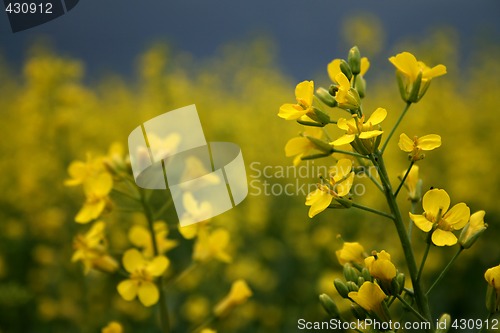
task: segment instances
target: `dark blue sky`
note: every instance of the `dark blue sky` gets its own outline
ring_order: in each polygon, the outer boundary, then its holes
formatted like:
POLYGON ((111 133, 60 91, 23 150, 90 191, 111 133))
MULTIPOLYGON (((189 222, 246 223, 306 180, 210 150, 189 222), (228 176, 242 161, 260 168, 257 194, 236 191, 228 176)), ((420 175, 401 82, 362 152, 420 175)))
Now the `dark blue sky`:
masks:
POLYGON ((455 28, 459 33, 461 50, 465 53, 480 39, 487 38, 498 45, 500 38, 500 0, 426 0, 412 1, 394 0, 365 0, 347 1, 325 0, 258 0, 250 1, 228 0, 186 0, 182 1, 154 0, 81 0, 71 12, 55 20, 29 30, 12 34, 5 13, 0 14, 0 51, 14 66, 19 66, 27 48, 38 36, 49 36, 58 52, 84 60, 91 76, 112 71, 127 75, 133 72, 137 55, 154 42, 163 40, 182 50, 200 57, 212 55, 219 46, 231 41, 244 40, 256 35, 266 34, 276 43, 279 63, 285 71, 299 79, 307 77, 325 65, 332 57, 342 55, 339 30, 343 20, 358 12, 369 12, 380 18, 386 31, 386 42, 389 47, 395 42, 407 36, 424 39, 433 29, 445 26, 455 28))

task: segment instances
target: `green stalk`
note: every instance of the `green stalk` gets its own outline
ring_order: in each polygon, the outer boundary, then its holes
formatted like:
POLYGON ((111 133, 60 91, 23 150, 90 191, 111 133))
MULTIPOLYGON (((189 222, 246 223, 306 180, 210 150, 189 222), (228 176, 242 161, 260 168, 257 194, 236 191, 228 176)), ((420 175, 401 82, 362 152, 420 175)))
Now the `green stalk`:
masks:
POLYGON ((428 322, 429 321, 425 318, 409 304, 404 299, 404 298, 399 295, 395 295, 396 298, 409 310, 418 318, 424 322, 428 322))
MULTIPOLYGON (((393 194, 392 187, 390 183, 387 171, 383 160, 382 153, 379 151, 372 156, 372 162, 379 168, 385 196, 390 209, 394 217, 394 222, 402 246, 410 276, 414 290, 414 294, 418 309, 426 320, 432 323, 432 318, 429 305, 425 294, 420 283, 417 278, 418 272, 415 258, 399 207, 393 194)), ((432 329, 427 332, 433 332, 432 329)))
MULTIPOLYGON (((150 231, 152 240, 154 255, 157 256, 159 255, 158 245, 154 228, 154 218, 153 213, 147 203, 145 192, 143 189, 139 189, 140 197, 146 219, 147 219, 149 231, 150 231)), ((163 333, 170 333, 170 323, 167 304, 166 301, 166 295, 160 279, 159 282, 156 283, 159 290, 160 298, 159 297, 160 313, 160 320, 163 333)))
POLYGON ((412 167, 413 166, 415 162, 412 160, 409 167, 408 168, 397 189, 394 193, 394 197, 397 197, 399 192, 404 184, 404 183, 410 172, 412 167))
POLYGON ((384 212, 382 212, 378 210, 352 202, 352 207, 353 207, 366 211, 382 216, 388 218, 392 220, 394 220, 394 216, 391 215, 384 212))
POLYGON ((426 293, 426 295, 429 295, 432 290, 442 279, 448 271, 452 265, 456 260, 463 250, 463 249, 461 246, 457 252, 437 278, 431 286, 426 293))
POLYGON ((407 102, 407 103, 404 109, 401 114, 396 123, 389 134, 381 150, 382 154, 384 152, 391 138, 399 125, 407 112, 411 104, 411 102, 407 102))
MULTIPOLYGON (((428 256, 431 245, 431 243, 430 236, 429 236, 426 243, 426 247, 425 250, 417 276, 417 281, 419 281, 420 283, 421 276, 423 272, 424 267, 428 256)), ((431 235, 431 233, 428 234, 431 235)))

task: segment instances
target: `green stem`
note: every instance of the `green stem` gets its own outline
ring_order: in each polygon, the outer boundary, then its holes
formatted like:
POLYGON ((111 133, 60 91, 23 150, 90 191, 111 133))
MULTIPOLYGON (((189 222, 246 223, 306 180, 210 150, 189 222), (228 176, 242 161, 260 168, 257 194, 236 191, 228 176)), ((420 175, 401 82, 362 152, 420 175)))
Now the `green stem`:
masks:
POLYGON ((421 320, 424 322, 428 322, 428 320, 423 316, 407 302, 404 299, 404 298, 399 295, 395 295, 396 298, 408 309, 414 314, 421 320))
POLYGON ((211 324, 216 322, 218 319, 216 316, 212 315, 210 317, 205 320, 205 321, 195 328, 191 330, 192 333, 196 333, 201 331, 204 328, 211 324))
POLYGON ((411 104, 411 102, 407 102, 407 103, 404 109, 401 114, 396 123, 389 134, 381 150, 382 154, 384 152, 391 138, 399 125, 407 112, 411 104))
MULTIPOLYGON (((429 305, 427 299, 419 282, 417 279, 418 271, 414 255, 403 220, 399 207, 394 196, 382 155, 380 151, 371 156, 373 162, 379 169, 382 183, 387 202, 394 217, 394 222, 403 250, 414 290, 415 299, 419 310, 427 321, 432 323, 432 319, 429 305)), ((432 333, 432 329, 428 331, 432 333)))
POLYGON ((366 211, 382 216, 388 218, 392 220, 394 220, 394 216, 386 213, 384 212, 379 211, 375 209, 352 202, 352 207, 353 207, 366 211))
POLYGON ((406 172, 399 185, 397 189, 394 193, 394 197, 397 197, 403 185, 411 170, 411 169, 415 162, 412 160, 406 172))
POLYGON ((337 153, 349 155, 360 158, 369 159, 368 157, 354 152, 342 150, 336 149, 334 147, 333 152, 333 153, 337 153))
MULTIPOLYGON (((430 249, 431 245, 431 241, 430 236, 429 236, 426 243, 426 247, 425 250, 417 276, 417 281, 420 282, 421 276, 427 259, 430 249)), ((431 235, 431 233, 428 234, 431 235)))
POLYGON ((442 279, 445 275, 456 260, 461 253, 462 253, 463 249, 464 248, 460 247, 456 254, 453 257, 431 286, 426 293, 428 296, 433 289, 442 279))
MULTIPOLYGON (((153 247, 154 255, 157 256, 159 255, 158 245, 154 228, 154 218, 153 213, 150 208, 147 202, 145 190, 140 189, 140 197, 142 205, 144 209, 144 213, 147 220, 149 229, 151 236, 153 247)), ((157 284, 159 290, 160 298, 159 296, 160 314, 160 319, 163 333, 170 333, 170 323, 167 304, 166 299, 166 295, 164 289, 161 284, 161 279, 157 284)))

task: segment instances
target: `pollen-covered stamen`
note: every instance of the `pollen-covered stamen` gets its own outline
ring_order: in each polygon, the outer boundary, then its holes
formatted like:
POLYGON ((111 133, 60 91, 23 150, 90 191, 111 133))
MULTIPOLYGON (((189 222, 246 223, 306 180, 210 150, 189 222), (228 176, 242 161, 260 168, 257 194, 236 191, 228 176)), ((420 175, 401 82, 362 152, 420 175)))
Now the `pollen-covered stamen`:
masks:
POLYGON ((133 280, 135 280, 140 283, 143 281, 153 281, 153 277, 144 267, 142 268, 137 269, 131 274, 130 278, 133 280))

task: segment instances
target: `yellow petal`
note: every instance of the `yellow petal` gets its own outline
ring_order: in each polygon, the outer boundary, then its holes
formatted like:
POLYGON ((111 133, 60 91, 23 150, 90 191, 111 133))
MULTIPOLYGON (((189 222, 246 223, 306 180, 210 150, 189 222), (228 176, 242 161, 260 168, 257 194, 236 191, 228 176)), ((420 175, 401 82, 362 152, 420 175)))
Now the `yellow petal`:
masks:
MULTIPOLYGON (((339 118, 337 122, 337 126, 341 129, 347 131, 351 128, 349 126, 348 123, 349 121, 347 119, 343 118, 339 118)), ((350 119, 353 120, 354 122, 354 119, 350 119)), ((354 124, 355 126, 355 123, 354 124)))
POLYGON ((440 64, 440 65, 435 66, 431 69, 429 69, 423 72, 423 78, 432 79, 432 78, 441 76, 447 73, 447 70, 445 66, 440 64))
POLYGON ((199 227, 199 224, 189 224, 191 225, 183 226, 179 226, 178 231, 179 229, 180 234, 186 239, 193 239, 197 235, 199 227))
POLYGON ((128 237, 131 243, 135 246, 139 247, 143 247, 147 246, 151 243, 152 243, 151 237, 149 231, 144 228, 143 226, 135 225, 134 226, 133 225, 129 231, 128 236, 128 237))
POLYGON ((122 298, 128 301, 132 300, 136 297, 138 288, 136 283, 132 280, 128 279, 130 280, 125 280, 119 283, 117 287, 118 294, 119 293, 122 297, 122 298))
POLYGON ((450 202, 450 198, 446 191, 441 189, 434 189, 427 191, 423 198, 423 208, 428 218, 432 218, 431 217, 436 218, 438 214, 440 209, 441 209, 443 216, 449 208, 450 202))
POLYGON ((124 254, 122 260, 124 267, 129 273, 133 273, 135 270, 139 269, 145 265, 146 263, 144 259, 142 254, 136 249, 128 249, 124 254))
POLYGON ((349 192, 352 186, 354 178, 354 172, 351 172, 351 173, 345 180, 341 182, 336 184, 335 188, 335 192, 336 190, 338 196, 342 197, 347 195, 349 192))
POLYGON ((336 83, 337 82, 340 86, 341 88, 345 90, 349 90, 350 88, 350 83, 346 76, 341 72, 335 76, 336 83))
POLYGON ((104 200, 99 200, 95 202, 86 202, 77 214, 75 218, 75 221, 79 223, 87 223, 99 217, 106 205, 106 201, 104 200))
POLYGON ((364 76, 370 67, 370 63, 367 57, 363 57, 361 58, 360 69, 360 75, 363 76, 364 76))
POLYGON ((371 311, 375 310, 386 297, 385 293, 381 289, 377 284, 370 282, 365 282, 360 288, 358 292, 351 292, 348 294, 349 298, 353 299, 356 303, 367 311, 371 311))
POLYGON ((295 120, 307 113, 307 110, 302 109, 301 107, 295 104, 284 104, 280 107, 279 111, 278 116, 286 120, 295 120))
POLYGON ((311 218, 323 211, 329 206, 333 198, 331 194, 325 192, 317 188, 316 190, 308 194, 305 205, 311 206, 309 212, 308 216, 311 218))
POLYGON ((339 180, 343 178, 351 172, 352 166, 352 161, 349 159, 343 158, 338 161, 335 167, 333 167, 330 171, 330 173, 335 173, 336 177, 337 175, 339 180))
POLYGON ((469 220, 470 214, 470 208, 464 203, 460 203, 455 205, 445 214, 444 213, 443 219, 455 230, 462 229, 466 225, 469 220))
POLYGON ((64 184, 67 186, 75 186, 81 184, 87 175, 87 170, 88 170, 87 166, 84 162, 78 161, 73 161, 68 168, 68 174, 70 175, 71 179, 65 180, 64 184))
POLYGON ((359 138, 362 139, 367 139, 371 138, 376 137, 383 134, 383 131, 377 130, 374 130, 370 131, 365 131, 361 133, 360 132, 359 138))
POLYGON ((375 125, 379 124, 386 118, 387 114, 387 113, 386 109, 382 108, 377 108, 372 114, 369 118, 365 123, 368 124, 375 125))
POLYGON ((346 134, 329 144, 336 146, 340 146, 351 143, 355 139, 355 135, 353 134, 346 134))
POLYGON ((473 213, 470 217, 470 227, 472 230, 476 230, 484 227, 484 223, 485 211, 483 210, 473 213))
POLYGON ((337 74, 341 73, 340 64, 340 59, 334 59, 328 64, 327 69, 328 75, 331 81, 336 83, 337 82, 336 79, 335 80, 337 74))
POLYGON ((435 245, 440 246, 451 246, 456 244, 458 239, 457 238, 453 233, 449 231, 445 231, 438 228, 433 232, 432 237, 432 241, 435 245))
POLYGON ((415 224, 418 228, 425 232, 429 232, 432 229, 433 223, 429 221, 422 215, 418 215, 410 213, 409 214, 410 218, 415 224))
POLYGON ((401 150, 409 153, 413 151, 414 147, 414 141, 409 138, 405 133, 402 133, 400 136, 400 141, 399 139, 398 145, 401 150))
POLYGON ((148 281, 144 281, 140 287, 138 289, 138 295, 139 299, 144 306, 148 307, 153 305, 157 303, 159 299, 159 293, 158 289, 154 283, 148 281))
POLYGON ((291 139, 290 139, 285 146, 285 155, 288 157, 306 153, 312 149, 312 144, 310 140, 306 138, 302 137, 296 137, 291 139))
POLYGON ((342 265, 349 262, 363 263, 365 257, 364 252, 365 252, 363 247, 360 243, 356 242, 345 242, 341 250, 336 251, 336 255, 339 262, 342 265))
POLYGON ((417 144, 420 149, 425 150, 427 151, 432 150, 441 146, 441 137, 438 135, 434 134, 430 134, 421 137, 417 139, 417 144))
POLYGON ((416 59, 414 55, 408 52, 403 52, 398 54, 394 57, 389 58, 389 61, 400 71, 407 75, 413 81, 416 79, 420 70, 416 59))
POLYGON ((308 107, 312 106, 312 103, 314 91, 314 85, 313 81, 304 81, 296 85, 295 94, 296 98, 299 104, 308 108, 308 107))
POLYGON ((111 175, 107 173, 101 173, 98 175, 93 177, 89 177, 84 184, 84 190, 87 196, 92 194, 101 197, 106 196, 111 190, 113 186, 113 180, 111 175))
POLYGON ((158 256, 154 258, 147 264, 147 270, 153 277, 161 276, 168 267, 170 263, 170 261, 164 256, 158 256))

